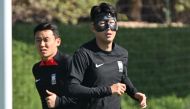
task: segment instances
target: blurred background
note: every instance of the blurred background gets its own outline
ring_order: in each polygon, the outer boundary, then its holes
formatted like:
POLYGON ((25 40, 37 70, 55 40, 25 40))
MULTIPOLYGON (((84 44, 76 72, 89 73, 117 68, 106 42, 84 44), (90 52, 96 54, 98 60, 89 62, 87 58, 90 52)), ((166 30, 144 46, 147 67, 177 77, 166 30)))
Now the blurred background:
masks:
MULTIPOLYGON (((117 33, 116 42, 128 50, 129 54, 128 71, 128 75, 138 89, 146 94, 148 98, 148 105, 147 109, 190 109, 190 36, 190 0, 103 0, 27 0, 12 0, 12 25, 13 23, 12 31, 13 43, 12 45, 13 53, 13 109, 40 109, 41 105, 39 96, 35 87, 34 78, 32 74, 32 65, 40 60, 40 59, 35 48, 34 43, 33 29, 39 22, 50 21, 55 23, 58 25, 62 40, 61 51, 72 55, 74 52, 80 45, 94 37, 90 29, 90 20, 89 16, 91 7, 102 2, 107 2, 115 6, 118 11, 118 21, 119 29, 117 33)), ((132 100, 129 96, 125 95, 122 98, 122 109, 138 109, 140 108, 137 102, 132 100)))

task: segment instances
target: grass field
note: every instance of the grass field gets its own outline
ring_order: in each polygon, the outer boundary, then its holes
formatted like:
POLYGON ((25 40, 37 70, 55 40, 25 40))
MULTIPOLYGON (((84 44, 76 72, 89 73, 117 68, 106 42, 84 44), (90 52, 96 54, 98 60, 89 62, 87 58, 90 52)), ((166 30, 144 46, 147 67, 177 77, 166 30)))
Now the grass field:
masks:
MULTIPOLYGON (((190 43, 190 27, 178 28, 169 28, 143 28, 139 29, 119 28, 117 36, 116 42, 121 45, 127 49, 129 53, 128 74, 131 79, 136 87, 147 95, 148 99, 148 109, 190 109, 190 103, 189 105, 190 97, 190 43)), ((33 30, 34 24, 24 24, 20 23, 13 26, 13 92, 13 109, 40 109, 41 104, 40 103, 39 97, 34 84, 34 79, 31 70, 33 64, 39 60, 39 57, 34 46, 33 30)), ((88 40, 94 37, 92 32, 91 32, 88 24, 81 24, 74 26, 70 26, 58 24, 62 38, 63 45, 60 47, 61 51, 71 54, 83 43, 88 40)), ((134 101, 125 95, 122 101, 122 109, 139 109, 139 105, 134 101)))

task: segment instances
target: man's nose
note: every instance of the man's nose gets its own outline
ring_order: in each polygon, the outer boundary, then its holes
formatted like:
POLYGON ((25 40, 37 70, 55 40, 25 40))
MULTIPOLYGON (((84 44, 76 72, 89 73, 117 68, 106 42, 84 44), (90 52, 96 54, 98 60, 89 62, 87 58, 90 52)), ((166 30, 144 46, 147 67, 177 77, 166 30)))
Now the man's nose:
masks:
POLYGON ((45 42, 43 40, 40 42, 40 46, 45 46, 45 42))
POLYGON ((107 31, 109 29, 111 29, 111 25, 108 23, 107 22, 106 27, 107 31))

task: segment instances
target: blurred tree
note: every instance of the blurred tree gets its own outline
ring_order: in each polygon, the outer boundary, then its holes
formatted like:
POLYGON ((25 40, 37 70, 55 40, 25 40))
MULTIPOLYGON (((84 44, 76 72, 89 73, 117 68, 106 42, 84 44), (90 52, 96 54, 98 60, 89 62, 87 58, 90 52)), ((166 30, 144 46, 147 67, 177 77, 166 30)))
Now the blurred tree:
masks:
MULTIPOLYGON (((104 0, 37 0, 39 1, 33 0, 14 0, 12 1, 13 9, 12 11, 13 15, 13 23, 18 21, 27 22, 32 22, 36 21, 37 22, 50 21, 54 20, 55 21, 59 21, 65 23, 77 24, 79 18, 82 18, 89 17, 89 12, 92 6, 99 3, 103 1, 104 0)), ((116 3, 117 0, 109 0, 106 2, 110 2, 112 4, 116 3)))
POLYGON ((126 14, 129 20, 139 21, 143 20, 142 21, 154 22, 169 23, 172 21, 181 21, 185 23, 190 22, 188 19, 190 18, 190 0, 118 0, 118 3, 117 1, 116 6, 119 12, 126 14), (184 16, 185 15, 187 16, 184 16))
MULTIPOLYGON (((104 0, 37 0, 39 1, 33 0, 13 0, 12 3, 13 7, 12 14, 13 12, 13 16, 12 20, 14 25, 14 22, 22 21, 23 22, 33 22, 52 21, 52 20, 61 22, 66 23, 76 24, 80 21, 84 21, 89 20, 89 13, 90 9, 92 6, 101 2, 105 2, 104 0)), ((112 5, 116 5, 116 9, 117 8, 119 13, 118 16, 120 20, 146 21, 151 22, 156 22, 177 21, 188 22, 190 23, 189 19, 190 17, 190 0, 107 0, 106 2, 108 2, 112 4, 112 5)))
POLYGON ((161 0, 118 0, 117 5, 117 9, 118 7, 119 12, 124 13, 128 16, 129 20, 138 21, 142 21, 140 20, 144 21, 155 22, 159 22, 163 21, 163 15, 164 15, 162 11, 163 4, 161 0))
POLYGON ((120 13, 124 13, 124 14, 128 15, 128 20, 139 21, 141 21, 141 14, 142 4, 142 0, 118 0, 117 4, 116 5, 117 8, 120 13))
POLYGON ((190 19, 189 21, 190 17, 190 0, 176 0, 175 11, 176 9, 176 17, 177 21, 184 22, 190 24, 190 19))

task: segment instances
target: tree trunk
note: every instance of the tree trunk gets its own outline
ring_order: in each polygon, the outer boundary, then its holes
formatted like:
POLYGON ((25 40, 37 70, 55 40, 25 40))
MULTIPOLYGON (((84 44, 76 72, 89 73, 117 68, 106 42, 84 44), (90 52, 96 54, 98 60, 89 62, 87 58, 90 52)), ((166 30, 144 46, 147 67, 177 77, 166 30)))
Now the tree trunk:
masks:
POLYGON ((116 3, 117 10, 121 13, 122 13, 126 14, 129 20, 137 21, 141 21, 141 12, 142 4, 142 0, 118 0, 117 5, 116 3))
POLYGON ((137 21, 141 21, 141 12, 142 4, 142 0, 132 0, 132 2, 130 10, 130 14, 131 20, 137 21))

